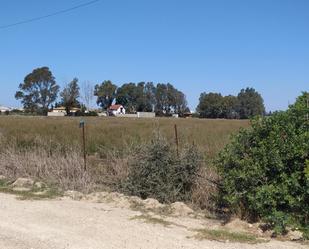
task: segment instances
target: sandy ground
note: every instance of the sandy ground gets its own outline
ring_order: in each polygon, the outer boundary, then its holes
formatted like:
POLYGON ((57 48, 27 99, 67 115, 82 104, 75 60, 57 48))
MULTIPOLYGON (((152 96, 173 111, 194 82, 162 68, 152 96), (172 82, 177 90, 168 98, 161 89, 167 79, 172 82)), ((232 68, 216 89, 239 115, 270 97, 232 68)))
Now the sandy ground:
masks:
POLYGON ((112 204, 100 203, 94 203, 83 201, 61 200, 25 201, 16 200, 16 197, 12 195, 0 194, 0 249, 77 249, 130 248, 134 249, 143 248, 152 249, 156 248, 169 249, 183 248, 236 249, 252 249, 257 248, 262 249, 283 249, 308 248, 307 246, 289 242, 272 241, 267 243, 251 245, 236 243, 224 243, 212 241, 200 241, 190 238, 195 233, 182 226, 173 226, 165 227, 159 224, 150 224, 146 223, 141 220, 135 220, 129 219, 141 213, 127 209, 116 208, 112 204))

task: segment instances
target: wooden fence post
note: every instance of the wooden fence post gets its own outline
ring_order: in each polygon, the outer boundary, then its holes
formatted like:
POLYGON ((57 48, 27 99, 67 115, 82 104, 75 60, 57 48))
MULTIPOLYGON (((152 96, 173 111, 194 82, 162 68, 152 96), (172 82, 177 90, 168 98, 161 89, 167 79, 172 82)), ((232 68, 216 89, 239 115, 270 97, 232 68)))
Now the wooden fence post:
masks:
POLYGON ((82 144, 83 142, 82 146, 83 152, 84 164, 84 168, 83 168, 85 172, 87 170, 86 155, 86 150, 85 135, 85 124, 84 120, 81 120, 80 123, 79 127, 82 128, 82 142, 83 140, 82 144))
POLYGON ((179 158, 179 147, 178 132, 177 126, 175 123, 174 127, 175 133, 175 141, 176 145, 177 155, 179 158))

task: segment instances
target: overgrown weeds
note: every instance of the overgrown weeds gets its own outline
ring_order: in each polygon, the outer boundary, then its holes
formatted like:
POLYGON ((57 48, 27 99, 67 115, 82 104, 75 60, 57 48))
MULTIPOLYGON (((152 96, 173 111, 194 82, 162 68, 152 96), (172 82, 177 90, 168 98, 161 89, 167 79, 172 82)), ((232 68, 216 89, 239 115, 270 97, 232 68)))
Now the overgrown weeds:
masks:
POLYGON ((138 196, 144 199, 149 198, 154 198, 164 203, 168 203, 178 201, 191 201, 192 191, 202 164, 202 159, 200 154, 195 146, 186 146, 178 156, 176 152, 164 138, 160 134, 156 134, 154 139, 150 142, 139 147, 129 165, 129 171, 128 176, 123 183, 123 190, 129 194, 138 196))
MULTIPOLYGON (((168 153, 163 152, 173 166, 169 168, 170 162, 166 164, 167 175, 158 167, 162 178, 170 186, 164 191, 170 191, 169 196, 162 194, 161 199, 167 202, 180 201, 193 202, 196 207, 209 208, 213 206, 213 196, 217 188, 210 182, 217 179, 216 173, 209 165, 199 158, 206 158, 210 161, 229 140, 229 135, 240 128, 248 126, 248 121, 230 120, 168 119, 164 118, 156 119, 142 119, 138 120, 130 119, 85 118, 86 124, 87 171, 83 171, 83 160, 81 150, 81 133, 78 127, 79 119, 75 118, 52 118, 38 117, 0 116, 0 173, 13 180, 19 177, 26 177, 45 182, 49 185, 57 186, 64 190, 76 190, 84 192, 97 191, 124 191, 124 183, 137 171, 132 169, 138 162, 140 156, 150 145, 149 141, 154 140, 153 129, 159 130, 164 138, 168 153), (178 126, 179 136, 180 156, 176 156, 174 140, 174 123, 178 126), (196 146, 187 146, 194 143, 196 146), (172 184, 169 179, 173 179, 172 184)), ((148 194, 138 193, 139 196, 158 196, 152 192, 150 187, 148 194)), ((164 186, 159 186, 152 191, 159 193, 164 186)), ((146 182, 151 178, 141 174, 146 182)), ((146 154, 142 160, 147 161, 146 154)), ((161 185, 160 181, 155 180, 157 184, 161 185)), ((141 178, 139 184, 143 185, 141 178)), ((126 187, 126 193, 130 192, 126 187)), ((152 161, 151 156, 147 158, 152 161)), ((157 163, 161 163, 158 158, 157 163)))
POLYGON ((19 177, 28 177, 44 181, 50 185, 57 185, 64 189, 73 189, 86 191, 92 188, 93 182, 90 175, 83 170, 83 162, 81 159, 79 151, 72 148, 68 148, 64 151, 60 146, 54 145, 47 150, 46 149, 47 145, 41 140, 40 144, 30 150, 25 148, 21 149, 13 144, 6 145, 2 146, 0 157, 0 173, 11 179, 15 179, 19 177))
POLYGON ((9 179, 16 179, 20 177, 26 177, 45 182, 49 185, 55 185, 64 190, 75 190, 86 192, 98 190, 123 191, 131 195, 135 195, 145 198, 151 197, 163 202, 172 202, 177 201, 194 202, 196 206, 207 207, 213 206, 211 197, 214 193, 215 188, 211 182, 204 180, 215 178, 215 174, 210 168, 206 168, 201 154, 196 146, 191 145, 183 146, 178 157, 174 147, 161 135, 156 134, 151 142, 139 144, 130 145, 120 150, 116 148, 112 149, 101 148, 101 153, 87 156, 87 172, 83 168, 83 161, 80 146, 65 146, 54 142, 42 140, 39 136, 32 139, 31 145, 21 146, 19 141, 13 140, 8 143, 0 138, 0 174, 4 175, 9 179))

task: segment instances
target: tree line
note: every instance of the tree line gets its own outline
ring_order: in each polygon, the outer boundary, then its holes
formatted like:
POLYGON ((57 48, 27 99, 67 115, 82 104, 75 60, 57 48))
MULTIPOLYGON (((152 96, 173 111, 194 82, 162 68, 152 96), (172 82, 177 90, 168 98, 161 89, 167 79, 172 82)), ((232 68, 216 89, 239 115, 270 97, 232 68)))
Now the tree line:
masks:
POLYGON ((200 95, 199 104, 197 110, 201 118, 215 118, 238 119, 247 119, 254 116, 259 115, 264 115, 265 111, 264 102, 262 96, 253 88, 247 88, 245 89, 241 89, 237 96, 230 95, 226 96, 223 96, 219 93, 205 93, 205 92, 200 95))
POLYGON ((52 73, 48 67, 36 68, 24 78, 24 82, 19 85, 19 90, 15 93, 15 98, 21 100, 25 110, 32 113, 45 114, 54 107, 64 106, 68 115, 70 110, 75 107, 86 109, 89 108, 92 97, 96 97, 96 104, 106 111, 113 103, 123 105, 129 113, 142 112, 155 112, 160 116, 169 116, 175 113, 182 115, 186 112, 190 111, 188 107, 185 94, 178 90, 171 83, 161 83, 155 84, 152 82, 126 83, 119 87, 112 82, 108 80, 94 86, 94 88, 86 84, 83 89, 81 96, 81 90, 78 84, 78 79, 74 78, 71 82, 67 84, 61 92, 52 73), (60 92, 60 101, 56 101, 60 92), (84 100, 85 103, 80 102, 80 97, 84 100))
POLYGON ((157 115, 164 116, 164 115, 168 116, 176 113, 180 115, 190 111, 187 105, 185 94, 175 88, 172 84, 168 83, 167 84, 161 83, 155 84, 152 82, 126 83, 119 87, 118 87, 110 81, 104 81, 100 84, 97 84, 94 89, 94 94, 97 98, 97 103, 103 110, 107 110, 112 103, 120 104, 124 106, 129 113, 142 112, 156 112, 157 115))
MULTIPOLYGON (((81 90, 76 77, 61 90, 48 66, 34 69, 34 70, 25 77, 24 82, 19 85, 19 88, 15 95, 16 99, 20 100, 24 107, 25 111, 40 114, 45 114, 54 107, 60 106, 64 106, 69 116, 72 108, 77 107, 83 110, 89 109, 93 98, 96 97, 96 104, 106 111, 113 103, 123 105, 128 113, 145 112, 154 112, 159 116, 169 116, 173 114, 183 115, 190 112, 187 102, 185 94, 169 83, 165 83, 141 82, 137 83, 129 82, 118 86, 109 80, 104 81, 100 84, 96 84, 93 88, 90 83, 83 84, 81 90), (60 101, 56 102, 58 99, 60 95, 60 101)), ((200 118, 248 118, 252 116, 265 114, 265 109, 261 95, 252 88, 241 89, 241 92, 236 96, 223 96, 219 93, 202 93, 200 97, 197 112, 200 118)))

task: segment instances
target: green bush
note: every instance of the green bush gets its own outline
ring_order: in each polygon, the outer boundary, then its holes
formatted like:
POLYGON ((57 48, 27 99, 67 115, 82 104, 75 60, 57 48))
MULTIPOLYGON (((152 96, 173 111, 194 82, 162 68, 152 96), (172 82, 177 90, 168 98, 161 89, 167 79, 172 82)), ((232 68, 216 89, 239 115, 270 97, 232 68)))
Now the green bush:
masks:
POLYGON ((186 146, 181 152, 179 157, 171 145, 166 140, 159 136, 157 136, 154 140, 143 146, 138 150, 129 166, 129 173, 128 177, 124 183, 124 191, 129 194, 138 196, 142 198, 155 198, 164 203, 168 203, 176 201, 187 201, 191 200, 191 195, 193 186, 198 175, 201 163, 201 158, 200 154, 195 146, 186 146))
POLYGON ((284 233, 287 226, 299 226, 306 230, 309 224, 309 127, 307 101, 308 93, 303 93, 297 100, 295 104, 290 106, 288 110, 284 112, 278 112, 269 117, 252 119, 252 128, 245 130, 241 130, 240 133, 233 138, 231 143, 221 152, 216 163, 221 179, 222 189, 221 187, 219 202, 220 206, 228 207, 234 213, 240 214, 243 218, 251 220, 257 220, 261 219, 269 223, 274 229, 275 233, 284 233))

